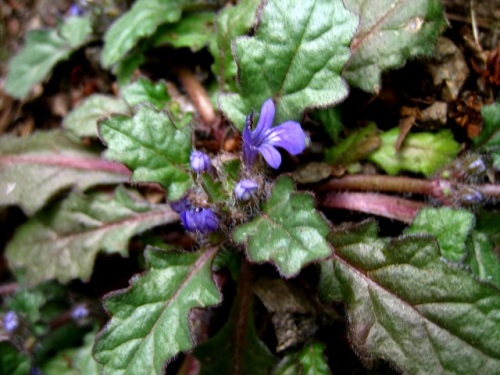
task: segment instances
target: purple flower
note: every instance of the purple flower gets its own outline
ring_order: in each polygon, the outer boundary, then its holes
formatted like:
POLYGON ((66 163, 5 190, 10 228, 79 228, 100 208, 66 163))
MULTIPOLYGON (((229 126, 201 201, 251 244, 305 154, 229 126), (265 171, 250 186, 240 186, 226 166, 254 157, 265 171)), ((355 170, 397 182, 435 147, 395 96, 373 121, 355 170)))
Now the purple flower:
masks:
POLYGON ((179 199, 181 200, 171 202, 170 205, 173 210, 179 214, 183 211, 190 209, 192 207, 190 202, 185 198, 179 199))
POLYGON ((186 230, 192 232, 208 233, 217 230, 219 224, 218 220, 216 216, 212 210, 208 208, 193 208, 191 209, 185 210, 180 213, 181 220, 186 230))
POLYGON ((19 324, 19 319, 17 315, 14 311, 8 311, 5 315, 3 320, 3 324, 5 331, 10 332, 12 332, 16 330, 19 324))
POLYGON ((258 123, 254 131, 249 128, 252 121, 253 115, 249 115, 243 132, 243 157, 245 165, 249 167, 253 165, 259 152, 271 167, 275 169, 279 168, 281 161, 281 156, 276 147, 283 148, 291 154, 296 155, 302 152, 306 146, 306 136, 298 122, 292 121, 286 121, 278 126, 272 127, 275 114, 275 107, 272 99, 267 99, 262 106, 258 123))
POLYGON ((255 181, 247 179, 243 179, 238 182, 235 187, 234 192, 237 199, 246 201, 250 199, 254 192, 258 189, 258 185, 255 181))
POLYGON ((76 320, 82 319, 87 317, 89 315, 89 311, 85 304, 81 304, 76 306, 75 306, 73 310, 71 312, 71 317, 76 320))
POLYGON ((190 165, 193 171, 194 171, 198 174, 207 171, 211 168, 211 162, 209 156, 201 151, 194 150, 191 152, 190 159, 190 165))

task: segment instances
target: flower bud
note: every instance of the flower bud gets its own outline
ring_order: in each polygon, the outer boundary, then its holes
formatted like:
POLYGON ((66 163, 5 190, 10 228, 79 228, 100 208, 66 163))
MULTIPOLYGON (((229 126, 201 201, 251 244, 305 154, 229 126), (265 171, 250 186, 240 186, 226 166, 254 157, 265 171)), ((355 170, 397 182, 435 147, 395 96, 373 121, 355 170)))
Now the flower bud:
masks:
POLYGON ((238 182, 235 187, 234 192, 237 199, 246 201, 250 199, 255 191, 258 189, 258 185, 255 181, 247 179, 243 179, 238 182))
POLYGON ((219 224, 216 216, 212 210, 208 208, 196 208, 194 209, 186 210, 181 212, 180 214, 182 222, 186 230, 192 232, 208 233, 217 230, 219 224))
POLYGON ((17 315, 14 311, 8 311, 5 315, 3 320, 3 324, 5 331, 10 332, 12 332, 16 330, 19 324, 19 319, 17 315))
POLYGON ((73 310, 71 312, 71 317, 76 320, 82 319, 87 317, 89 315, 89 311, 85 304, 81 304, 76 306, 75 306, 73 310))
POLYGON ((201 172, 208 171, 211 167, 211 162, 209 156, 201 151, 194 150, 191 152, 190 159, 190 165, 192 170, 198 174, 203 173, 201 172))

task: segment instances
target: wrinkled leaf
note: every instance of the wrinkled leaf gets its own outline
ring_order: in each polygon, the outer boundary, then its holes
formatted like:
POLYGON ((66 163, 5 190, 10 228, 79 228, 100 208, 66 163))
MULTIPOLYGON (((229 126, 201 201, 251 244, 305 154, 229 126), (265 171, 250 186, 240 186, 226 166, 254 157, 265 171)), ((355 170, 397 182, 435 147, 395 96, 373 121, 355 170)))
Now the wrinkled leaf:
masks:
POLYGON ((347 309, 351 343, 367 364, 379 358, 389 362, 402 373, 417 374, 479 374, 492 375, 497 374, 500 367, 500 319, 498 313, 500 306, 500 293, 496 288, 481 282, 466 270, 443 262, 436 241, 426 236, 407 236, 393 240, 384 248, 372 245, 372 241, 377 241, 375 231, 373 221, 359 225, 354 232, 335 232, 330 236, 335 252, 332 260, 347 309))
POLYGON ((203 48, 213 36, 214 30, 214 12, 201 12, 199 13, 191 13, 183 15, 182 19, 178 23, 164 25, 159 28, 152 39, 153 46, 157 47, 166 44, 170 45, 176 48, 189 47, 191 51, 195 52, 203 48))
POLYGON ((178 215, 165 205, 151 206, 145 203, 135 202, 132 197, 122 189, 118 189, 114 196, 96 193, 86 196, 79 194, 72 194, 66 199, 36 215, 18 228, 6 251, 7 258, 11 267, 26 270, 26 280, 30 285, 54 278, 64 283, 76 278, 88 281, 91 275, 96 254, 101 250, 111 253, 118 252, 125 257, 128 253, 128 243, 131 237, 153 227, 178 220, 178 215))
POLYGON ((191 131, 189 126, 177 127, 167 113, 158 111, 148 106, 139 106, 132 117, 121 115, 113 116, 100 122, 99 127, 101 137, 108 147, 104 155, 109 159, 121 162, 133 170, 132 180, 139 182, 157 182, 168 189, 168 196, 170 200, 180 199, 183 194, 191 185, 191 180, 187 169, 191 147, 191 131))
POLYGON ((0 374, 19 375, 25 375, 29 373, 31 366, 31 361, 30 357, 28 353, 22 352, 17 349, 7 341, 3 341, 5 342, 0 342, 0 374))
POLYGON ((473 273, 477 275, 480 279, 491 283, 500 289, 500 259, 494 254, 492 242, 486 234, 474 231, 469 245, 470 250, 466 260, 466 262, 471 268, 473 273))
POLYGON ((306 193, 297 193, 294 188, 292 180, 287 177, 282 177, 277 180, 270 198, 264 205, 262 214, 248 223, 238 226, 234 232, 234 240, 239 243, 245 243, 249 259, 253 262, 272 262, 285 277, 295 276, 305 264, 331 256, 331 250, 325 239, 329 231, 329 225, 321 215, 314 207, 314 200, 312 196, 306 193))
POLYGON ((474 216, 471 212, 464 210, 453 209, 446 207, 440 208, 425 208, 420 210, 410 226, 405 230, 405 234, 428 234, 436 237, 439 244, 442 255, 447 259, 453 261, 458 262, 464 258, 466 254, 466 241, 474 226, 475 222, 474 216))
POLYGON ((9 64, 9 72, 5 84, 5 89, 8 94, 16 98, 22 98, 26 96, 34 85, 41 82, 46 78, 57 63, 68 58, 71 53, 83 45, 91 34, 92 30, 91 20, 89 18, 69 17, 64 22, 57 30, 35 30, 31 31, 27 34, 25 46, 14 57, 9 64))
POLYGON ((20 138, 12 136, 3 136, 0 140, 0 206, 19 204, 26 214, 31 215, 44 206, 47 201, 60 191, 73 187, 83 190, 95 185, 125 182, 129 179, 130 173, 124 166, 116 163, 101 160, 98 153, 89 148, 70 140, 59 130, 54 131, 36 132, 25 138, 20 138))
POLYGON ((349 84, 369 92, 378 92, 381 85, 381 72, 402 66, 408 59, 420 56, 428 56, 433 53, 436 40, 447 23, 440 0, 384 0, 380 1, 360 0, 345 0, 346 8, 354 12, 360 16, 360 26, 351 45, 353 56, 343 74, 349 84))
POLYGON ((102 55, 102 63, 104 67, 109 67, 125 57, 125 56, 138 42, 142 38, 152 35, 161 24, 177 22, 180 19, 182 11, 179 0, 171 0, 167 1, 159 0, 139 0, 134 3, 131 9, 124 14, 116 21, 112 25, 105 34, 104 41, 104 47, 102 55))
POLYGON ((242 0, 236 5, 227 5, 218 15, 216 23, 216 34, 210 44, 209 48, 214 60, 211 69, 218 79, 220 88, 225 91, 236 91, 236 85, 234 79, 237 73, 237 67, 232 55, 231 44, 235 37, 245 35, 255 22, 256 12, 261 0, 242 0))
POLYGON ((164 81, 159 81, 158 83, 154 83, 145 78, 140 78, 135 82, 130 84, 122 88, 121 95, 126 102, 132 107, 144 102, 148 102, 152 104, 157 108, 160 109, 164 108, 165 104, 169 102, 170 98, 167 91, 167 88, 164 81))
POLYGON ((488 152, 491 154, 493 160, 493 164, 496 169, 500 169, 500 103, 498 102, 493 104, 482 106, 481 112, 483 119, 483 128, 479 136, 473 139, 473 142, 476 147, 488 152))
POLYGON ((85 99, 80 105, 69 113, 63 120, 63 128, 80 137, 98 137, 97 121, 102 118, 104 118, 116 113, 129 114, 131 113, 131 109, 123 99, 107 95, 99 94, 93 94, 85 99))
POLYGON ((180 352, 191 349, 193 345, 188 320, 190 309, 212 306, 220 302, 219 292, 211 277, 211 264, 218 248, 209 248, 192 253, 155 250, 149 249, 145 255, 151 268, 146 273, 131 280, 131 285, 128 289, 112 293, 107 296, 104 303, 106 308, 112 316, 111 320, 99 335, 94 350, 94 357, 104 365, 103 374, 131 375, 142 374, 163 374, 163 368, 168 361, 180 352))
POLYGON ((395 148, 399 133, 399 128, 394 128, 384 133, 380 136, 382 143, 381 147, 369 156, 368 159, 375 163, 389 174, 392 175, 398 174, 401 170, 417 173, 421 173, 426 176, 430 176, 452 161, 460 149, 460 145, 454 140, 451 132, 444 130, 437 133, 416 133, 408 134, 398 152, 395 148))
POLYGON ((349 45, 356 29, 358 21, 356 16, 345 9, 341 0, 312 0, 302 1, 299 8, 294 0, 269 0, 262 11, 259 25, 254 37, 241 37, 235 40, 233 47, 238 67, 238 75, 241 88, 239 94, 228 94, 220 98, 221 109, 237 128, 242 129, 247 115, 253 110, 258 111, 266 98, 272 98, 276 105, 276 124, 288 120, 299 120, 303 111, 307 108, 331 106, 347 97, 348 89, 340 74, 350 56, 349 45))
POLYGON ((323 353, 325 349, 325 345, 321 343, 315 342, 306 346, 299 352, 286 355, 274 370, 272 374, 275 375, 294 375, 298 374, 305 375, 327 375, 331 373, 323 353))

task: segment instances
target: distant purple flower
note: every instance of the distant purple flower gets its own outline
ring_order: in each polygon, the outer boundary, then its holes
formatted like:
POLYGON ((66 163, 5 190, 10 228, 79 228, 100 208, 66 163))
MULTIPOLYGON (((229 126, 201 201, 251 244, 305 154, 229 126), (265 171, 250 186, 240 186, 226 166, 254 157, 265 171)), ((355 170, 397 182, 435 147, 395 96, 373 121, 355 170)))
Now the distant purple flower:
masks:
POLYGON ((275 114, 275 107, 272 99, 268 99, 262 104, 258 123, 254 131, 250 130, 250 124, 252 119, 252 115, 248 116, 247 120, 243 133, 243 157, 245 165, 249 167, 253 165, 259 152, 263 156, 266 161, 272 168, 277 169, 281 163, 281 156, 276 147, 283 148, 291 154, 296 155, 302 152, 306 146, 306 136, 298 122, 292 121, 286 121, 278 126, 272 127, 275 114))
POLYGON ((193 171, 197 173, 198 174, 207 171, 211 168, 211 162, 209 156, 201 151, 194 150, 191 152, 190 159, 190 165, 193 171))
POLYGON ((76 320, 82 319, 85 318, 89 315, 89 311, 86 305, 82 304, 75 306, 73 310, 71 312, 71 317, 76 320))
POLYGON ((247 179, 243 179, 238 182, 235 187, 234 192, 237 199, 246 201, 250 199, 254 192, 258 189, 258 185, 255 181, 247 179))
POLYGON ((3 324, 5 331, 10 332, 12 332, 16 330, 19 324, 19 319, 17 315, 14 311, 8 311, 5 315, 3 320, 3 324))
POLYGON ((186 230, 192 232, 208 233, 217 230, 219 224, 218 220, 216 216, 212 210, 208 208, 193 208, 191 209, 185 210, 180 213, 181 220, 186 230))
POLYGON ((83 10, 79 4, 75 4, 75 3, 71 5, 68 11, 68 14, 71 16, 82 16, 83 14, 83 10))

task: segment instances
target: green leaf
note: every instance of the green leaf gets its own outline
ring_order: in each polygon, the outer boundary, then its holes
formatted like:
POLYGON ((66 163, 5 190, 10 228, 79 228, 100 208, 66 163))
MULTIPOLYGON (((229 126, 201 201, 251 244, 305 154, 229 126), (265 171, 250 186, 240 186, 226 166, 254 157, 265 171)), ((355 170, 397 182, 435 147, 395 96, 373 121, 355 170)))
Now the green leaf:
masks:
POLYGON ((323 353, 325 349, 325 345, 321 343, 315 342, 304 347, 300 352, 289 354, 283 358, 273 372, 272 375, 294 375, 298 374, 307 375, 327 375, 331 374, 327 363, 324 357, 323 353))
POLYGON ((366 0, 345 0, 345 7, 360 16, 360 26, 351 45, 353 55, 343 75, 350 85, 360 88, 368 92, 378 92, 381 85, 381 72, 402 66, 409 59, 419 56, 429 56, 434 52, 435 42, 442 31, 447 25, 441 1, 437 0, 415 0, 411 1, 393 0, 370 1, 366 0))
POLYGON ((133 170, 132 180, 140 182, 157 182, 168 189, 168 199, 173 200, 180 199, 185 191, 191 186, 192 182, 187 168, 191 149, 191 131, 189 126, 177 127, 167 113, 158 111, 148 106, 137 107, 133 116, 117 115, 111 117, 100 122, 99 127, 101 138, 109 145, 104 155, 109 159, 121 162, 133 170))
POLYGON ((120 87, 130 82, 135 72, 146 60, 143 49, 146 49, 144 45, 142 48, 139 48, 131 52, 121 60, 112 67, 112 71, 116 76, 118 84, 120 87))
POLYGON ((194 253, 180 252, 170 252, 148 249, 146 255, 150 268, 148 272, 132 279, 129 289, 109 294, 104 301, 105 307, 112 315, 111 320, 100 334, 94 348, 94 357, 104 365, 102 374, 163 374, 164 365, 178 353, 191 349, 193 345, 188 318, 190 309, 208 307, 220 303, 221 297, 211 277, 211 264, 218 248, 207 248, 194 253))
POLYGON ((441 208, 425 208, 420 210, 410 226, 405 230, 405 234, 428 234, 436 237, 442 254, 446 259, 457 262, 461 261, 466 256, 466 241, 470 234, 475 224, 475 216, 469 211, 443 207, 441 208))
POLYGON ((154 33, 161 24, 177 22, 180 19, 182 11, 179 0, 172 0, 168 1, 160 0, 137 0, 130 10, 113 23, 106 33, 104 39, 104 47, 102 57, 102 63, 104 67, 109 67, 125 57, 125 56, 138 42, 142 38, 153 35, 154 33))
POLYGON ((81 191, 99 184, 115 184, 129 180, 130 173, 124 166, 116 163, 101 160, 98 153, 91 149, 69 139, 59 130, 36 132, 24 139, 9 135, 0 137, 0 206, 13 205, 20 205, 26 214, 31 215, 45 205, 47 201, 57 193, 74 186, 81 191))
POLYGON ((392 241, 382 249, 361 233, 374 232, 375 223, 363 223, 354 233, 332 233, 331 238, 335 252, 332 260, 346 306, 349 320, 350 340, 355 349, 368 364, 379 357, 403 373, 416 374, 479 374, 492 375, 497 374, 500 367, 500 320, 497 315, 500 308, 500 292, 495 288, 480 281, 466 270, 449 264, 442 260, 436 241, 429 237, 409 235, 392 241))
POLYGON ((231 44, 235 37, 245 35, 255 22, 257 8, 262 0, 242 0, 236 5, 228 5, 219 13, 216 23, 216 28, 217 32, 215 36, 211 41, 209 48, 214 60, 211 68, 213 72, 218 79, 221 90, 226 91, 236 91, 236 86, 234 79, 237 73, 237 66, 232 54, 231 44))
POLYGON ((344 99, 348 93, 348 89, 340 74, 350 56, 349 45, 358 24, 357 16, 345 9, 341 0, 304 0, 298 8, 294 0, 269 0, 263 8, 259 25, 254 37, 240 37, 234 43, 234 53, 239 67, 240 93, 220 97, 220 107, 237 128, 242 129, 247 115, 253 110, 258 111, 266 98, 272 98, 276 105, 276 123, 287 120, 299 120, 306 108, 330 106, 344 99))
POLYGON ((25 375, 30 372, 31 364, 31 360, 29 354, 18 350, 12 345, 8 342, 4 341, 0 343, 0 374, 19 375, 25 375))
POLYGON ((49 74, 55 65, 59 62, 67 59, 71 53, 83 45, 92 33, 92 26, 90 18, 68 17, 62 25, 56 30, 35 30, 31 31, 27 34, 25 46, 20 51, 9 63, 9 71, 5 85, 5 89, 8 94, 16 98, 22 98, 26 96, 34 85, 43 81, 49 74))
POLYGON ((50 208, 39 213, 18 228, 6 251, 8 261, 15 270, 22 269, 27 270, 26 279, 27 283, 32 284, 55 278, 64 283, 76 278, 88 281, 91 275, 96 254, 101 250, 111 253, 118 252, 125 257, 128 252, 128 243, 131 237, 153 227, 178 220, 178 215, 165 205, 151 206, 145 203, 138 203, 122 189, 117 189, 114 196, 96 193, 90 195, 74 194, 50 208))
POLYGON ((483 119, 483 128, 479 136, 473 139, 473 142, 476 148, 479 148, 491 154, 493 160, 493 164, 496 169, 500 169, 500 102, 489 105, 482 106, 481 112, 483 119))
POLYGON ((102 118, 108 117, 115 113, 130 114, 131 110, 129 106, 123 99, 112 96, 100 94, 93 94, 85 99, 80 105, 69 113, 63 120, 63 127, 67 130, 79 137, 98 137, 97 121, 102 118))
POLYGON ((207 194, 210 202, 215 203, 223 202, 228 200, 228 194, 223 187, 222 182, 214 179, 209 173, 203 173, 201 177, 202 186, 204 190, 207 194))
POLYGON ((460 150, 460 145, 454 140, 451 132, 447 130, 440 131, 439 133, 413 133, 407 135, 400 149, 396 152, 395 147, 399 134, 399 128, 394 128, 381 135, 382 144, 380 148, 369 156, 369 160, 375 163, 391 175, 397 174, 402 170, 418 173, 422 173, 426 176, 430 176, 446 165, 451 162, 460 150))
POLYGON ((477 220, 476 229, 481 232, 486 233, 493 242, 495 246, 500 247, 500 211, 492 211, 482 210, 478 213, 477 220))
POLYGON ((194 52, 198 51, 204 47, 214 35, 214 19, 215 17, 213 12, 201 12, 195 13, 184 14, 181 20, 174 24, 169 24, 161 26, 152 38, 152 43, 154 47, 157 47, 166 44, 168 44, 176 48, 189 47, 194 52))
POLYGON ((322 216, 314 207, 314 200, 312 196, 306 193, 297 193, 294 188, 292 180, 287 177, 281 177, 277 181, 272 191, 270 198, 263 208, 263 213, 248 223, 238 226, 234 232, 234 240, 239 243, 245 243, 249 259, 253 262, 273 262, 285 277, 291 277, 297 274, 303 266, 310 262, 316 261, 330 256, 332 251, 325 239, 330 229, 328 224, 322 216))
POLYGON ((326 109, 320 109, 313 112, 312 116, 315 120, 320 122, 324 127, 330 138, 334 143, 338 142, 340 135, 343 129, 343 125, 341 115, 341 109, 340 105, 335 107, 326 109))
POLYGON ((369 125, 353 132, 346 138, 334 146, 325 150, 325 160, 327 163, 348 166, 365 158, 370 153, 377 149, 380 144, 380 140, 378 136, 378 131, 375 123, 370 123, 369 125))
POLYGON ((471 243, 469 246, 470 250, 466 260, 466 262, 471 268, 473 273, 477 275, 480 279, 491 283, 500 289, 500 259, 495 255, 492 242, 486 234, 475 231, 472 234, 471 243))
POLYGON ((128 104, 133 107, 143 102, 148 102, 154 105, 156 108, 161 109, 169 102, 170 98, 167 91, 166 83, 163 81, 159 81, 158 83, 154 83, 145 78, 139 78, 138 80, 122 88, 121 95, 128 104))

